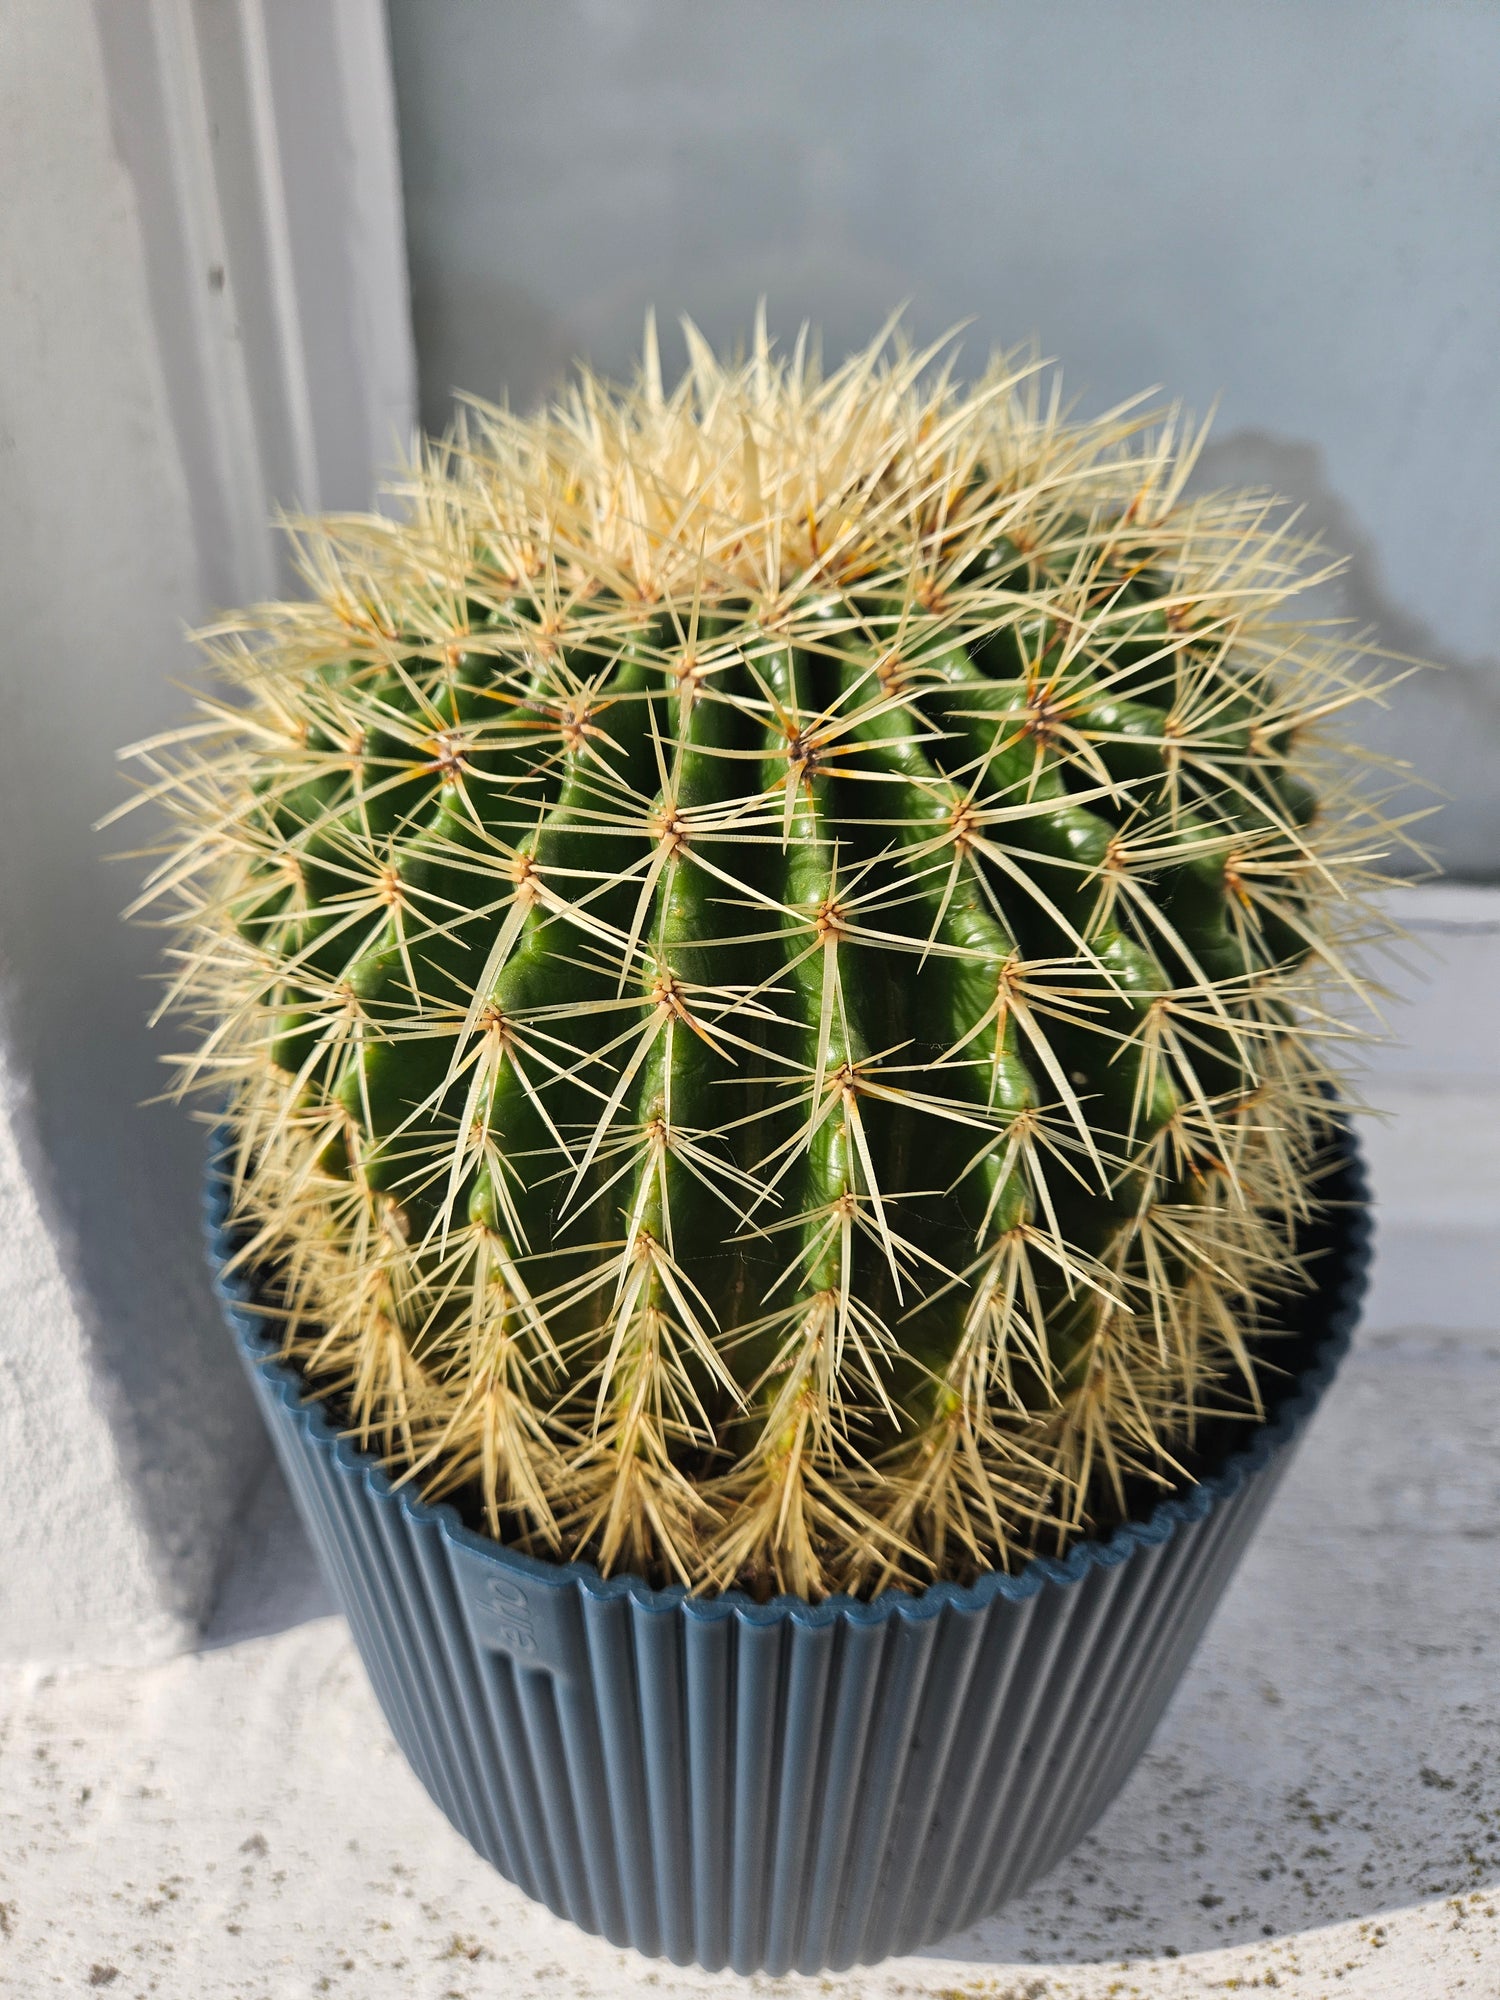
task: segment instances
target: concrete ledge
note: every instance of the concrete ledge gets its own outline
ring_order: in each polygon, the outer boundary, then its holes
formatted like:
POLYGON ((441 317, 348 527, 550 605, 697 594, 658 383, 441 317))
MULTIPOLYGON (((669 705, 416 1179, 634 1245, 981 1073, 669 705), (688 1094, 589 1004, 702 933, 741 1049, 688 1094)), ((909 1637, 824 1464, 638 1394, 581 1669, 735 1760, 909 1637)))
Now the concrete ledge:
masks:
POLYGON ((71 1232, 48 1198, 48 1176, 26 1094, 0 1039, 0 1214, 4 1219, 4 1252, 0 1259, 0 1440, 4 1441, 4 1506, 0 1510, 0 1658, 149 1658, 190 1643, 195 1623, 160 1565, 105 1406, 106 1387, 92 1364, 95 1344, 86 1291, 78 1280, 71 1232))
MULTIPOLYGON (((1500 1763, 1493 1602, 1500 1515, 1500 1352, 1462 1340, 1391 1338, 1358 1349, 1329 1398, 1152 1751, 1097 1831, 1029 1897, 936 1953, 835 1981, 748 1981, 755 1992, 1075 2000, 1273 1988, 1286 1995, 1492 1995, 1500 1982, 1500 1763)), ((0 1961, 18 1993, 83 1989, 91 1977, 123 1995, 348 1995, 350 2000, 441 2000, 733 1991, 743 1983, 651 1964, 574 1933, 507 1886, 448 1827, 393 1748, 340 1623, 332 1616, 278 1487, 265 1488, 210 1650, 142 1672, 12 1670, 0 1683, 8 1721, 0 1777, 0 1903, 7 1911, 0 1961)))

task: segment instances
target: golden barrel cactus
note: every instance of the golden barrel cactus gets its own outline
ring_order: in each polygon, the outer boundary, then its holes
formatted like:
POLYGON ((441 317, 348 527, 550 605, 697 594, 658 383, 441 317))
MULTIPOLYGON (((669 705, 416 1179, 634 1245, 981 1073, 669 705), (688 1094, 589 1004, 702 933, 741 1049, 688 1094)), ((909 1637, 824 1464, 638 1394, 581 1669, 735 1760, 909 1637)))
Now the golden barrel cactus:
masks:
POLYGON ((1002 1568, 1109 1522, 1141 1487, 1172 1483, 1205 1410, 1255 1411, 1329 1132, 1334 991, 1383 922, 1367 896, 1393 832, 1360 766, 1328 734, 1369 683, 1348 645, 1288 610, 1311 566, 1265 496, 1187 494, 1197 441, 1172 413, 1075 420, 1034 358, 1000 358, 974 387, 956 386, 941 357, 879 342, 832 373, 757 336, 746 360, 720 364, 689 328, 689 372, 668 392, 649 326, 643 368, 628 388, 589 375, 532 417, 474 404, 402 481, 400 516, 311 521, 294 531, 307 596, 224 620, 203 637, 221 684, 188 727, 135 752, 173 827, 145 896, 177 934, 168 1003, 196 1026, 178 1080, 228 1103, 237 1217, 290 1351, 363 1442, 508 1543, 694 1586, 821 1594, 1002 1568))

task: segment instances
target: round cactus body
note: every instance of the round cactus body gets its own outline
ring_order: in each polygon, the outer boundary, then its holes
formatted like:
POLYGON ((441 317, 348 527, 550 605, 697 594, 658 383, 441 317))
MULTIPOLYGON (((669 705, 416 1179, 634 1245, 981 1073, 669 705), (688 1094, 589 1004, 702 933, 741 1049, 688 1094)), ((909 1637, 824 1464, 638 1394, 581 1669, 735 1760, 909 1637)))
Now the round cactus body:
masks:
POLYGON ((288 1345, 365 1441, 519 1545, 691 1584, 820 1593, 1001 1567, 1117 1513, 1135 1481, 1172 1482, 1200 1411, 1257 1407, 1257 1369, 1315 1192, 1328 1109, 1326 986, 1363 934, 1381 819, 1319 737, 1361 687, 1338 644, 1284 614, 1308 569, 1260 497, 1183 498, 1193 451, 1170 420, 1064 421, 1032 363, 1001 362, 969 392, 930 378, 930 357, 870 350, 830 377, 758 340, 746 364, 718 365, 694 338, 683 384, 665 394, 653 347, 629 391, 591 379, 532 419, 478 407, 412 473, 404 518, 312 523, 300 532, 309 597, 227 621, 206 642, 234 688, 189 730, 143 751, 180 826, 151 893, 176 898, 182 960, 170 998, 202 1023, 182 1078, 228 1096, 247 1255, 273 1267, 288 1345))

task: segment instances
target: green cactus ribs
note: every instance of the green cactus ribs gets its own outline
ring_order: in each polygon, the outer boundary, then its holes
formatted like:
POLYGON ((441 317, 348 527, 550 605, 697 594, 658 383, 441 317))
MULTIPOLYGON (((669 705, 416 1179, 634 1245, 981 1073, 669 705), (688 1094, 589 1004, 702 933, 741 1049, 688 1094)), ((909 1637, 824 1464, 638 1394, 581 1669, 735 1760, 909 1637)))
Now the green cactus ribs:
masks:
POLYGON ((1320 741, 1321 722, 1363 692, 1354 662, 1282 613, 1306 572, 1259 501, 1182 501, 1187 451, 1170 422, 1062 426, 1017 362, 960 394, 920 356, 871 350, 828 378, 760 341, 743 367, 720 366, 696 343, 691 373, 669 397, 651 351, 633 390, 594 381, 535 419, 481 410, 412 472, 405 519, 318 524, 306 532, 307 599, 232 620, 209 644, 233 688, 184 736, 143 752, 180 829, 151 893, 173 897, 184 943, 174 998, 200 1026, 182 1085, 230 1089, 240 1144, 239 1210, 282 1270, 288 1346, 358 1431, 431 1494, 466 1494, 496 1536, 699 1588, 865 1590, 1008 1565, 1117 1515, 1139 1481, 1171 1482, 1200 1412, 1257 1406, 1257 1344, 1292 1286, 1327 1104, 1326 991, 1368 935, 1381 802, 1320 741))

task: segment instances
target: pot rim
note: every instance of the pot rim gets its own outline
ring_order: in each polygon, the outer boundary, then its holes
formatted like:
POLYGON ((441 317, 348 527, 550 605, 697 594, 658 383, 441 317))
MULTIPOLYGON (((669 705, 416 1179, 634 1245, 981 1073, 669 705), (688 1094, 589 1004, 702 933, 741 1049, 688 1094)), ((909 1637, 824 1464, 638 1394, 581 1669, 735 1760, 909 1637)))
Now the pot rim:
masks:
POLYGON ((598 1600, 633 1598, 643 1609, 710 1622, 731 1618, 766 1627, 786 1620, 812 1627, 842 1623, 874 1627, 898 1619, 923 1622, 951 1607, 962 1614, 986 1610, 997 1598, 1021 1603, 1050 1584, 1060 1588, 1078 1584, 1092 1571, 1114 1569, 1138 1551, 1165 1544, 1180 1527, 1203 1520, 1287 1446, 1313 1412, 1349 1347, 1368 1281, 1373 1231, 1368 1180, 1357 1141, 1346 1119, 1334 1125, 1340 1190, 1329 1206, 1335 1211, 1337 1278, 1315 1288, 1328 1301, 1325 1323, 1311 1361, 1288 1387, 1270 1420, 1255 1426, 1244 1444, 1227 1454, 1215 1473, 1157 1501, 1142 1519, 1128 1519, 1100 1536, 1082 1538, 1063 1557, 1033 1556, 1016 1572, 987 1571, 967 1585, 940 1579, 915 1591, 891 1584, 866 1601, 840 1592, 816 1602, 785 1592, 760 1603, 737 1586, 705 1597, 680 1584, 656 1586, 629 1572, 608 1577, 585 1561, 557 1562, 509 1547, 467 1527, 451 1501, 427 1502, 334 1424, 298 1369, 280 1358, 263 1322, 248 1310, 256 1289, 248 1273, 224 1271, 232 1249, 226 1218, 226 1182, 215 1164, 230 1148, 229 1126, 221 1122, 212 1132, 203 1205, 204 1226, 214 1287, 237 1338, 304 1435, 349 1474, 362 1476, 376 1497, 395 1502, 414 1525, 436 1527, 453 1546, 534 1588, 577 1589, 598 1600))

